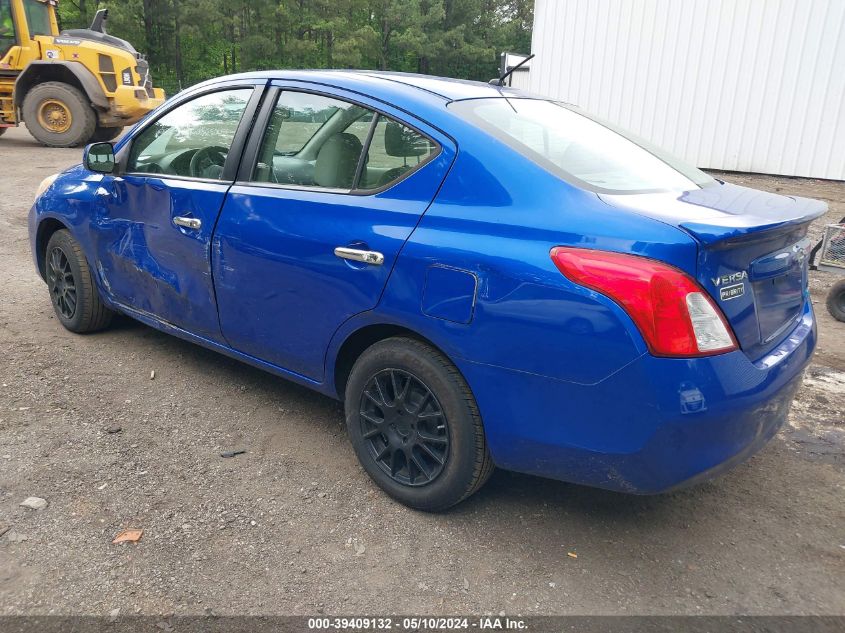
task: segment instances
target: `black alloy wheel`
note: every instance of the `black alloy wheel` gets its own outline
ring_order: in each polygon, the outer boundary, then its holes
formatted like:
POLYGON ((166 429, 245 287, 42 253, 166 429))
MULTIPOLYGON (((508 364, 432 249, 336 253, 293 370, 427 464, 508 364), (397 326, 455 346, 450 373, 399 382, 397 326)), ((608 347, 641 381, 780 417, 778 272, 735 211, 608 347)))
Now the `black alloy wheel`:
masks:
POLYGON ((77 241, 65 228, 57 231, 51 235, 46 247, 43 260, 43 271, 56 317, 66 329, 76 333, 86 333, 100 330, 108 326, 113 316, 112 311, 108 309, 100 296, 89 266, 81 246, 77 241))
POLYGON ((427 511, 442 511, 466 499, 482 486, 494 469, 477 404, 468 384, 456 366, 441 352, 425 342, 408 336, 394 336, 376 342, 362 352, 353 365, 344 387, 347 428, 351 442, 362 467, 377 485, 393 498, 412 508, 427 511))
POLYGON ((367 441, 370 454, 381 469, 395 481, 401 484, 412 486, 426 485, 435 480, 442 472, 448 458, 450 441, 448 422, 441 406, 429 387, 420 378, 407 371, 392 368, 381 371, 372 376, 366 384, 360 403, 360 421, 362 438, 367 441))
POLYGON ((57 246, 51 250, 47 259, 47 281, 54 307, 61 316, 68 320, 72 320, 77 310, 78 300, 76 282, 67 256, 61 248, 57 246))

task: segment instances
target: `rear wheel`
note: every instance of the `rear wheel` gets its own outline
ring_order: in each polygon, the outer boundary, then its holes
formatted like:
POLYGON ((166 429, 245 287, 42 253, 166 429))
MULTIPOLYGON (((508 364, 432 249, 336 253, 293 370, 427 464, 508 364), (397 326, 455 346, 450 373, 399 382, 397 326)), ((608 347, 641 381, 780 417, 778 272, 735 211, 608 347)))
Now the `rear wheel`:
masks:
POLYGON ((87 143, 91 138, 96 128, 97 117, 86 96, 75 87, 59 82, 45 82, 34 87, 27 93, 23 103, 23 117, 27 127, 34 138, 43 144, 52 147, 72 147, 87 143))
POLYGON ((88 263, 80 246, 67 230, 60 230, 52 235, 46 248, 45 261, 46 278, 55 314, 64 327, 72 332, 81 333, 93 332, 107 327, 111 321, 113 314, 104 304, 95 285, 88 263))
POLYGON ((102 127, 98 125, 95 130, 90 140, 92 142, 105 142, 110 141, 118 137, 123 132, 123 127, 102 127))
POLYGON ((416 339, 395 337, 377 343, 366 350, 356 362, 348 380, 345 397, 347 428, 354 448, 363 467, 374 481, 390 495, 407 506, 426 511, 443 510, 467 498, 483 485, 493 470, 493 464, 487 448, 481 419, 472 393, 456 367, 438 351, 416 339))
POLYGON ((826 303, 828 309, 831 315, 837 320, 845 322, 845 280, 841 280, 835 283, 828 295, 826 303))

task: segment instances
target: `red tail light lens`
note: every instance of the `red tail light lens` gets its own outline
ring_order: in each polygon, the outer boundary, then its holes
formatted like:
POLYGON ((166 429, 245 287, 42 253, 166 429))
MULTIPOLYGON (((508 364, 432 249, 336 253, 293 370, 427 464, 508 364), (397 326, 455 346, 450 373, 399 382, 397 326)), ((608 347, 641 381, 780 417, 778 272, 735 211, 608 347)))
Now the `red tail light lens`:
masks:
POLYGON ((712 355, 737 349, 737 343, 721 311, 697 282, 684 272, 661 262, 642 257, 604 251, 556 246, 551 252, 551 257, 558 269, 570 280, 607 296, 620 305, 636 324, 652 354, 657 356, 684 357, 712 355))

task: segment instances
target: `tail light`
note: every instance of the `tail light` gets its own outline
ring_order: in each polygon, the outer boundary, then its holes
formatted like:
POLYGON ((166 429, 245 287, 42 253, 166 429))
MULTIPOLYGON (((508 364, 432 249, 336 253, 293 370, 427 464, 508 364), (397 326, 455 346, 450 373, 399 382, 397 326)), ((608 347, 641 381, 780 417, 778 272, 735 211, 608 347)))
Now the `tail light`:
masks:
POLYGON ((557 247, 551 250, 551 258, 559 270, 570 280, 607 296, 620 305, 634 321, 650 350, 655 356, 686 357, 713 355, 737 349, 737 343, 721 311, 697 282, 683 271, 658 261, 642 257, 604 251, 577 248, 557 247))

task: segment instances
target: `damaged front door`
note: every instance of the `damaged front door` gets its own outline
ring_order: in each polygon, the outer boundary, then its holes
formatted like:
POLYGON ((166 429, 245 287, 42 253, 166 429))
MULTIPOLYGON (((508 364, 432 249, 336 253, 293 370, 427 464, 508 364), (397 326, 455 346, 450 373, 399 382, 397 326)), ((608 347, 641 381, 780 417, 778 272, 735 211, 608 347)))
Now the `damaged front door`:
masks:
POLYGON ((101 205, 95 228, 101 278, 114 301, 198 335, 221 342, 210 263, 210 244, 218 214, 234 178, 242 144, 241 121, 250 121, 261 89, 251 86, 238 86, 203 94, 176 105, 146 127, 134 137, 122 162, 125 166, 121 175, 104 181, 101 190, 105 204, 101 205))

